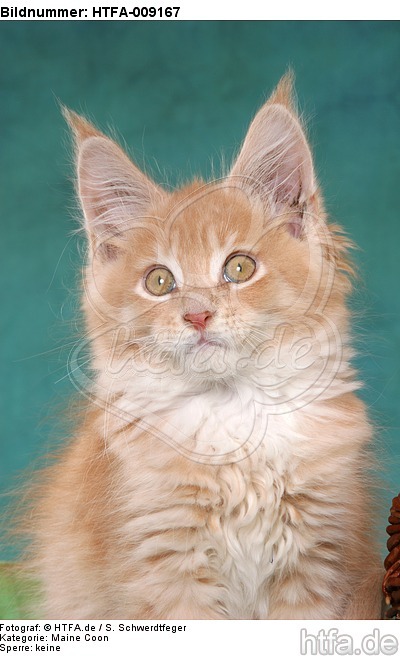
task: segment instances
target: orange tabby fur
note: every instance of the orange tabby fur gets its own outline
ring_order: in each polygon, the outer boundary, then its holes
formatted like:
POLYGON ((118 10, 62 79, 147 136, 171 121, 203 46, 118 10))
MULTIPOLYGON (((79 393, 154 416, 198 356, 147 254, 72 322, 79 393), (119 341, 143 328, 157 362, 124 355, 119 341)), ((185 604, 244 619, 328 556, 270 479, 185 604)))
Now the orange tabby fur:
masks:
POLYGON ((80 429, 53 466, 45 472, 35 497, 32 527, 33 567, 44 588, 42 615, 47 618, 217 619, 380 618, 380 564, 368 509, 371 428, 362 402, 353 393, 359 387, 352 370, 346 299, 351 289, 347 239, 326 219, 305 136, 292 100, 290 79, 286 76, 255 118, 237 160, 226 178, 207 184, 199 180, 170 194, 141 174, 116 144, 72 112, 65 112, 75 135, 78 185, 90 247, 83 299, 92 357, 90 383, 81 385, 88 399, 80 429), (251 255, 258 267, 247 283, 228 283, 221 274, 226 258, 235 251, 251 255), (142 282, 147 269, 156 264, 167 266, 176 278, 176 289, 164 296, 151 296, 142 282), (205 335, 218 341, 197 346, 197 328, 184 319, 185 314, 211 312, 205 335))

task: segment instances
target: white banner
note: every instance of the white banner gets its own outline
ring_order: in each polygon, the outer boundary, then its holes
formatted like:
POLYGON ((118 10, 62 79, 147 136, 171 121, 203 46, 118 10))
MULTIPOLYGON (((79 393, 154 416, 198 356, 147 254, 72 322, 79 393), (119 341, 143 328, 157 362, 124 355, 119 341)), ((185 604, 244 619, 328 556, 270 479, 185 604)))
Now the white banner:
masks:
POLYGON ((81 621, 64 622, 53 620, 49 622, 39 621, 32 622, 11 620, 0 622, 0 654, 31 653, 57 653, 63 656, 88 656, 106 654, 130 655, 137 654, 158 654, 178 656, 205 656, 217 654, 233 656, 247 654, 249 650, 270 656, 285 655, 322 655, 393 656, 399 653, 400 635, 400 623, 393 621, 183 621, 81 621))
POLYGON ((219 0, 163 0, 156 2, 149 0, 128 0, 121 2, 113 0, 84 1, 79 0, 0 0, 0 19, 4 21, 11 20, 76 20, 140 21, 215 20, 273 20, 370 19, 382 19, 391 20, 400 18, 400 3, 385 1, 378 3, 372 0, 361 3, 356 0, 340 0, 325 3, 314 0, 288 0, 284 2, 252 0, 230 2, 219 0))

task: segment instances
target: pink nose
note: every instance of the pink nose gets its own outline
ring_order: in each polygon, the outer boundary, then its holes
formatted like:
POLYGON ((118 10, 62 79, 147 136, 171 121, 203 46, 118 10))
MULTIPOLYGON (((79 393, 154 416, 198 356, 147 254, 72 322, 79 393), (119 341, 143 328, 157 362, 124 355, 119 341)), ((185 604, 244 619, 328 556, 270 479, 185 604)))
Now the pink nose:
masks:
POLYGON ((208 311, 206 311, 199 313, 188 313, 183 316, 184 320, 193 324, 194 327, 198 330, 205 330, 207 320, 212 317, 212 313, 208 311))

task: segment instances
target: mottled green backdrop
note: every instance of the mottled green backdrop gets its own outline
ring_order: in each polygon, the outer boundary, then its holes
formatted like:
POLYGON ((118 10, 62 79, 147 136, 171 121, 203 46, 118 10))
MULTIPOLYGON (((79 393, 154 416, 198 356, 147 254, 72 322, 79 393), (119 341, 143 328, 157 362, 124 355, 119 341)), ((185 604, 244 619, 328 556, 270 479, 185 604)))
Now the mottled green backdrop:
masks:
MULTIPOLYGON (((33 468, 61 431, 56 415, 73 388, 66 374, 67 355, 76 335, 74 323, 76 300, 73 293, 79 274, 82 246, 74 235, 76 211, 71 180, 69 139, 58 105, 59 101, 94 118, 100 127, 114 126, 130 147, 138 161, 153 170, 160 181, 165 174, 170 181, 210 171, 212 159, 217 165, 223 152, 228 159, 237 148, 251 116, 290 64, 296 72, 299 101, 309 122, 317 169, 331 217, 343 224, 360 247, 356 255, 365 283, 358 283, 357 304, 361 376, 365 382, 364 394, 377 424, 377 442, 383 469, 384 496, 388 500, 400 490, 400 447, 399 432, 400 274, 399 255, 400 221, 400 23, 391 22, 104 22, 9 22, 0 24, 1 238, 1 406, 0 463, 1 493, 16 484, 16 475, 33 468)), ((382 509, 383 525, 388 510, 382 509)))

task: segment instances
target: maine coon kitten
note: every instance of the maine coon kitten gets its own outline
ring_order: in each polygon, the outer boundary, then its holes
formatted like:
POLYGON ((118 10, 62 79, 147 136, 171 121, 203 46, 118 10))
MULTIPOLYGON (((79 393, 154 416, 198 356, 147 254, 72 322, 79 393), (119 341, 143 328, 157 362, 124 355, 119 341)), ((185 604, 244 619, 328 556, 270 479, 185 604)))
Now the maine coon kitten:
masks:
POLYGON ((380 566, 369 517, 368 446, 372 434, 363 403, 353 393, 359 387, 349 362, 351 356, 346 299, 351 289, 351 266, 346 256, 350 245, 336 226, 327 223, 308 145, 291 96, 291 79, 287 75, 253 120, 241 150, 228 176, 208 184, 199 180, 173 192, 156 185, 131 162, 118 145, 76 114, 65 111, 75 137, 78 187, 90 249, 85 276, 83 304, 91 347, 91 375, 78 379, 87 399, 79 431, 48 471, 37 491, 32 516, 34 566, 43 588, 42 616, 57 618, 221 619, 380 618, 380 566))

